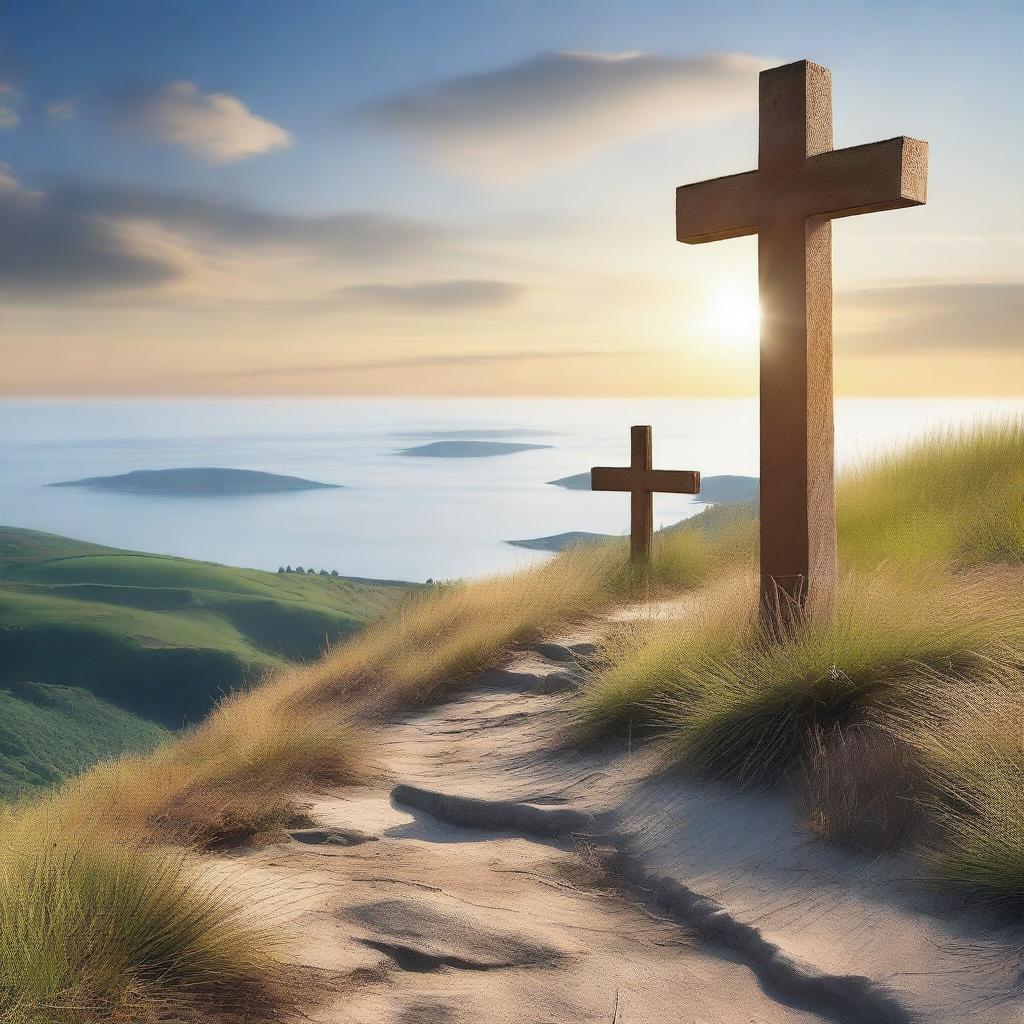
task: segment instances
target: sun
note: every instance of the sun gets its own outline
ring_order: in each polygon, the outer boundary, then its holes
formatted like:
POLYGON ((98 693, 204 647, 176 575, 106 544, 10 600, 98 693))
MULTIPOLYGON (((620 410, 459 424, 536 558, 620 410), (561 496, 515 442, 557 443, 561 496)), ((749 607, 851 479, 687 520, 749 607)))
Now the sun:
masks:
POLYGON ((703 319, 706 328, 718 339, 731 347, 742 349, 756 349, 759 340, 760 310, 756 292, 734 285, 721 285, 710 293, 703 319))

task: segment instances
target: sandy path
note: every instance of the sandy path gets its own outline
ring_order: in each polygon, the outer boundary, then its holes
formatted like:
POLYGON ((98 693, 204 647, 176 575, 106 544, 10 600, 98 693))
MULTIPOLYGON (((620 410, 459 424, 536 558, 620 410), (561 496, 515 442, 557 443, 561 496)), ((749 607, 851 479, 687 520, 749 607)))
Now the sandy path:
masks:
MULTIPOLYGON (((296 834, 291 842, 219 861, 251 892, 287 894, 267 901, 267 914, 298 938, 297 957, 335 991, 299 1018, 325 1024, 443 1024, 615 1022, 619 1024, 769 1024, 823 1019, 768 996, 750 969, 725 950, 699 942, 665 911, 602 871, 591 847, 594 838, 543 838, 544 831, 567 836, 588 813, 578 794, 592 778, 603 795, 623 765, 611 766, 606 755, 548 751, 561 718, 568 677, 565 663, 530 653, 487 677, 453 703, 392 721, 382 732, 385 778, 376 786, 308 797, 311 812, 323 830, 296 834), (435 793, 518 801, 519 818, 490 803, 432 814, 409 803, 430 807, 435 793), (459 828, 460 815, 485 827, 459 828)), ((566 655, 557 647, 545 649, 559 659, 566 655)))

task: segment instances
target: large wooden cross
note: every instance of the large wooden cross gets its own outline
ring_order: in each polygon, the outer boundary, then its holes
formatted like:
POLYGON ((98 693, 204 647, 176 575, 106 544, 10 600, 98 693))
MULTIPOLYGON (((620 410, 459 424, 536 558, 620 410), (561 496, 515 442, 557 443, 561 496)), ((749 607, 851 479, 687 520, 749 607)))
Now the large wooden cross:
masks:
POLYGON ((591 489, 597 491, 623 491, 631 493, 631 559, 635 562, 644 562, 649 556, 653 532, 653 492, 696 494, 700 489, 700 472, 693 471, 656 470, 652 468, 652 431, 649 425, 631 426, 631 464, 628 468, 594 467, 591 471, 591 489))
POLYGON ((759 169, 677 188, 677 238, 685 243, 703 243, 757 233, 761 316, 760 373, 760 555, 763 608, 768 610, 829 600, 836 571, 832 362, 831 219, 926 203, 927 143, 906 137, 838 150, 833 149, 830 71, 807 60, 763 71, 759 83, 759 169))

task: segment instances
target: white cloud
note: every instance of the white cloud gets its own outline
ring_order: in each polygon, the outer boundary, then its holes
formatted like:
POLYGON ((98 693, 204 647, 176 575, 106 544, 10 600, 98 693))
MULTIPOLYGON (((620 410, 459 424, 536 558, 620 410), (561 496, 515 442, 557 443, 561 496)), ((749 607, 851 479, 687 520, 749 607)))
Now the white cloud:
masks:
POLYGON ((142 89, 122 94, 117 100, 125 127, 170 145, 180 146, 216 163, 229 163, 259 154, 289 147, 294 143, 291 134, 283 128, 249 110, 241 100, 227 93, 202 93, 192 81, 171 81, 155 88, 142 89))
POLYGON ((757 72, 771 63, 753 56, 713 54, 686 58, 635 52, 612 54, 567 51, 540 55, 521 63, 488 72, 456 78, 433 87, 372 103, 360 109, 366 120, 422 147, 443 168, 459 175, 495 183, 526 178, 581 159, 606 147, 685 124, 712 120, 757 107, 757 72))

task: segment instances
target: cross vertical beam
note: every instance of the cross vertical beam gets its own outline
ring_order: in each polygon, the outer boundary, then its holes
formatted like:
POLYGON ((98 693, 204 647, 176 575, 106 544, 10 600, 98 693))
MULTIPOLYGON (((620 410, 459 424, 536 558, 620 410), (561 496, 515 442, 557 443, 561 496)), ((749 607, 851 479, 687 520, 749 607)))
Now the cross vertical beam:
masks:
POLYGON ((633 425, 631 429, 631 463, 630 468, 632 476, 630 550, 631 557, 634 561, 648 559, 653 533, 653 493, 646 488, 645 475, 653 469, 652 442, 652 428, 648 425, 633 425))
POLYGON ((831 225, 828 221, 767 224, 759 234, 758 253, 762 316, 760 360, 760 543, 763 598, 772 611, 782 605, 826 599, 836 573, 831 317, 831 225))
MULTIPOLYGON (((766 613, 774 615, 793 606, 827 601, 836 573, 832 343, 832 275, 831 223, 826 218, 795 216, 781 202, 764 210, 758 237, 758 276, 762 316, 760 358, 760 540, 763 606, 766 613)), ((831 75, 825 68, 801 61, 760 75, 759 172, 771 194, 779 195, 790 181, 798 180, 807 158, 832 150, 831 75)))

